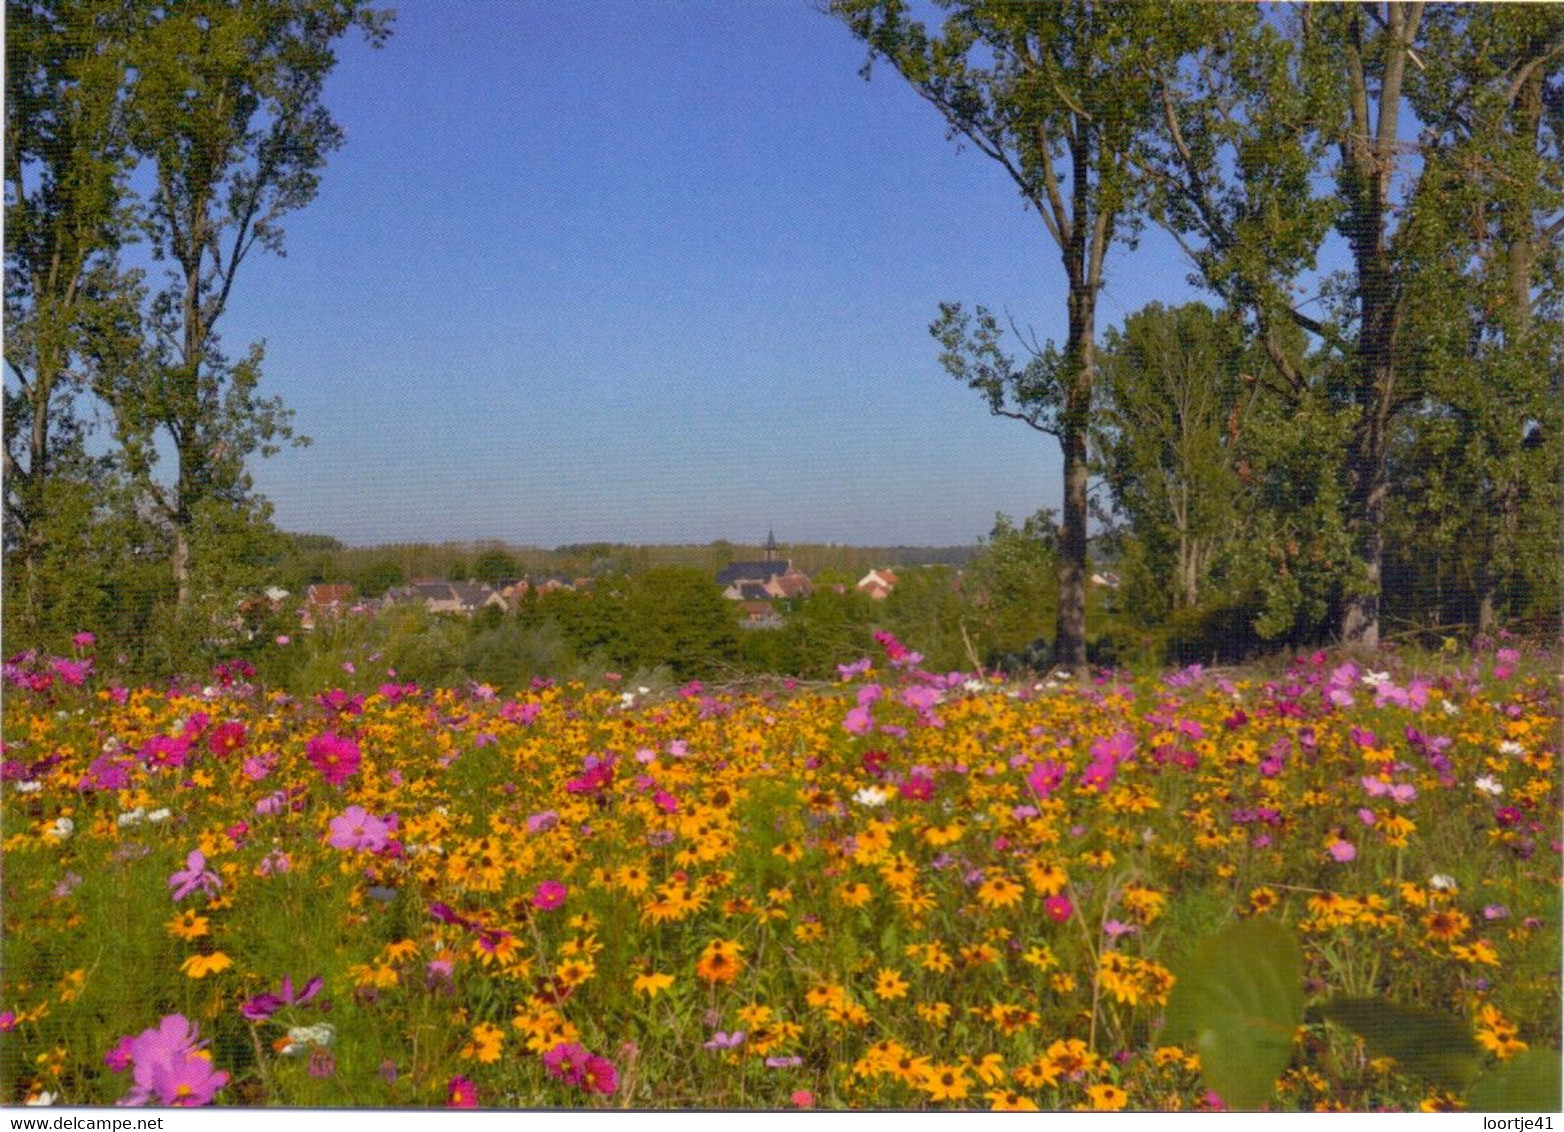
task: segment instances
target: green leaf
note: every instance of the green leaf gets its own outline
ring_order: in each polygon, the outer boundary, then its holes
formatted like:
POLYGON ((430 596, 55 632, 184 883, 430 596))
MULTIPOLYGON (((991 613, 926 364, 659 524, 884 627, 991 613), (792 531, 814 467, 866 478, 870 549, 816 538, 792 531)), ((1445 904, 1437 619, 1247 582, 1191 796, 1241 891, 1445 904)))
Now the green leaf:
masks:
POLYGON ((1478 1074, 1478 1051, 1467 1023, 1449 1014, 1428 1008, 1400 1004, 1377 998, 1343 998, 1331 1000, 1320 1009, 1324 1017, 1361 1035, 1373 1055, 1393 1058, 1402 1069, 1443 1087, 1459 1091, 1468 1087, 1478 1074))
POLYGON ((1276 1082, 1287 1066, 1303 1010, 1300 952, 1292 931, 1270 921, 1256 920, 1234 923, 1202 943, 1181 968, 1169 1002, 1164 1040, 1185 1044, 1200 1056, 1204 1081, 1231 1109, 1257 1109, 1272 1096, 1276 1082))
POLYGON ((1466 1098, 1469 1110, 1474 1111, 1555 1112, 1561 1109, 1561 1064, 1559 1054, 1552 1049, 1534 1049, 1484 1075, 1471 1087, 1466 1098))

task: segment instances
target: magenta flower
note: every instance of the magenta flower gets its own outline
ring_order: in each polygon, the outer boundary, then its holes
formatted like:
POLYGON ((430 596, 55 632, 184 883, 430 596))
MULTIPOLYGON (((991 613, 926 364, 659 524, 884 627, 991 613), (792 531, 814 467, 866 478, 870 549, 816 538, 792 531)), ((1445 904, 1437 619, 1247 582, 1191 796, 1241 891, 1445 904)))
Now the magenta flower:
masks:
POLYGON ((323 986, 323 976, 314 976, 296 995, 290 975, 284 975, 279 994, 264 993, 249 1000, 240 1008, 242 1016, 252 1022, 263 1021, 284 1007, 304 1005, 316 997, 323 986))
POLYGON ((541 1056, 548 1074, 569 1084, 580 1084, 582 1077, 582 1071, 590 1055, 583 1045, 575 1042, 558 1043, 541 1056))
POLYGON ((156 736, 143 743, 138 752, 139 756, 148 767, 162 768, 167 767, 178 768, 184 766, 189 756, 191 741, 186 737, 156 736))
POLYGON ((618 1082, 616 1068, 607 1058, 593 1055, 587 1058, 581 1069, 579 1084, 584 1091, 597 1093, 601 1095, 611 1095, 616 1091, 618 1082))
POLYGON ((74 645, 79 649, 83 650, 92 648, 94 646, 96 639, 94 634, 88 631, 83 631, 75 634, 72 639, 74 645))
POLYGON ((206 738, 208 748, 214 756, 222 758, 242 748, 246 741, 246 730, 244 724, 236 721, 230 721, 221 724, 210 732, 206 738))
POLYGON ((1332 859, 1340 863, 1348 863, 1356 858, 1356 848, 1351 842, 1341 839, 1336 839, 1328 846, 1328 851, 1332 859))
POLYGON ((473 1109, 478 1107, 477 1090, 473 1082, 462 1076, 452 1077, 447 1086, 448 1097, 446 1107, 454 1109, 473 1109))
POLYGON ((327 843, 334 848, 346 851, 378 852, 386 847, 396 823, 396 814, 383 818, 370 814, 360 806, 353 804, 330 822, 330 834, 327 843))
POLYGON ((329 731, 310 740, 306 747, 306 756, 330 785, 341 785, 359 770, 362 755, 357 744, 349 739, 339 737, 333 732, 329 731))
POLYGON ((86 775, 81 779, 78 788, 82 790, 116 790, 128 788, 130 783, 129 764, 127 760, 117 759, 107 753, 99 756, 88 766, 86 775))
POLYGON ((1069 898, 1061 893, 1047 898, 1044 902, 1044 911, 1054 921, 1062 923, 1069 919, 1073 911, 1073 905, 1069 898))
POLYGON ((1028 785, 1039 799, 1046 798, 1063 782, 1068 770, 1065 765, 1054 760, 1047 760, 1035 766, 1027 778, 1028 785))
POLYGON ((69 686, 80 687, 92 673, 93 663, 91 658, 75 661, 62 658, 53 658, 50 662, 50 669, 69 686))
POLYGON ((735 1031, 731 1034, 718 1030, 711 1039, 703 1043, 703 1048, 710 1050, 731 1050, 743 1044, 747 1033, 741 1030, 735 1031))
POLYGON ((550 910, 558 907, 565 902, 568 891, 567 886, 556 880, 546 880, 537 886, 532 897, 532 902, 535 907, 545 910, 550 910))
POLYGON ((178 903, 193 892, 199 891, 209 895, 221 888, 221 880, 217 875, 205 868, 205 856, 198 850, 192 850, 187 857, 186 868, 175 872, 168 879, 169 886, 173 889, 172 898, 173 902, 178 903))

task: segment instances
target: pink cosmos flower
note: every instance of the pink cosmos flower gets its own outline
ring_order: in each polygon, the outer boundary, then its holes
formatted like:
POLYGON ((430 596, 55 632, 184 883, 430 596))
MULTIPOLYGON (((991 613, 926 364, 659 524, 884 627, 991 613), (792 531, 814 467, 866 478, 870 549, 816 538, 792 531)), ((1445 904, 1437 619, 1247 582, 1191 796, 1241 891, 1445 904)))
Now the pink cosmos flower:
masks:
POLYGON ((185 737, 155 736, 142 744, 138 751, 138 755, 148 767, 159 768, 169 767, 176 768, 183 767, 188 759, 192 741, 185 737))
POLYGON ((1063 782, 1068 770, 1065 765, 1054 760, 1047 760, 1033 767, 1027 778, 1028 785, 1039 799, 1045 798, 1063 782))
POLYGON ((335 786, 342 784, 359 770, 362 755, 357 744, 349 739, 339 737, 331 730, 310 740, 306 747, 306 754, 328 783, 335 786))
POLYGON ((352 805, 331 821, 328 844, 337 849, 349 851, 378 852, 385 848, 396 825, 396 814, 383 818, 370 814, 360 806, 352 805))
POLYGON ((453 1109, 473 1109, 478 1107, 478 1102, 476 1086, 468 1079, 462 1076, 455 1076, 447 1083, 447 1092, 448 1096, 446 1107, 453 1109))
POLYGON ((558 907, 565 902, 568 891, 567 886, 559 881, 555 880, 547 880, 538 884, 532 897, 532 902, 535 907, 545 910, 550 910, 558 907))
POLYGON ((72 639, 74 645, 79 649, 89 649, 94 646, 96 639, 94 634, 88 631, 83 631, 75 634, 72 639))
POLYGON ((166 1015, 158 1026, 133 1037, 126 1035, 105 1058, 105 1064, 117 1073, 128 1067, 133 1070, 133 1088, 117 1103, 130 1106, 152 1103, 166 1106, 191 1107, 208 1104, 229 1079, 228 1072, 215 1070, 207 1057, 200 1053, 197 1030, 184 1016, 166 1015))
POLYGON ((1062 923, 1067 921, 1073 913, 1073 905, 1069 898, 1061 893, 1044 899, 1044 912, 1054 921, 1062 923))
POLYGON ((1356 848, 1351 842, 1341 839, 1336 839, 1328 846, 1328 851, 1332 859, 1340 863, 1348 863, 1356 858, 1356 848))
POLYGON ((601 1095, 612 1095, 617 1089, 618 1081, 616 1068, 608 1059, 595 1055, 588 1057, 581 1068, 579 1084, 584 1091, 597 1093, 601 1095))
POLYGON ((62 681, 73 687, 80 687, 92 673, 93 663, 91 658, 75 661, 62 658, 55 658, 50 661, 50 668, 62 681))
POLYGON ((844 718, 842 726, 852 735, 861 735, 870 731, 873 726, 873 719, 867 707, 857 706, 850 710, 844 718))
POLYGON ((216 874, 206 869, 204 854, 198 850, 192 850, 187 857, 186 868, 175 872, 168 878, 168 884, 173 890, 172 901, 178 903, 193 892, 199 891, 209 895, 221 888, 221 880, 216 874))
POLYGON ((242 748, 246 741, 246 730, 244 724, 236 721, 230 721, 219 725, 206 736, 207 747, 215 757, 222 758, 242 748))
POLYGON ((588 1058, 591 1056, 585 1047, 576 1042, 558 1043, 541 1056, 548 1074, 569 1084, 579 1084, 582 1078, 582 1071, 588 1058))

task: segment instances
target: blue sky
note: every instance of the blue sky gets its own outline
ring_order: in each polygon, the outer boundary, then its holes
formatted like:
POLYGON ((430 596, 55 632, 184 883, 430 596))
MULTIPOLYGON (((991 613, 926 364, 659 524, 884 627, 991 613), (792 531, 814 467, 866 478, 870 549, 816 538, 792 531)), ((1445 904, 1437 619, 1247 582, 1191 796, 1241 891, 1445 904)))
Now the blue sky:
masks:
MULTIPOLYGON (((677 4, 408 0, 383 50, 345 42, 325 98, 348 137, 325 171, 318 199, 287 222, 288 256, 247 262, 222 331, 231 354, 258 337, 267 340, 264 389, 283 396, 314 443, 254 465, 283 529, 331 533, 349 543, 486 539, 547 546, 576 541, 705 542, 716 538, 880 544, 964 544, 989 531, 996 510, 1019 518, 1060 501, 1060 460, 1054 438, 989 415, 979 398, 942 372, 927 328, 943 299, 1007 310, 1042 336, 1063 337, 1065 292, 1056 249, 997 164, 946 141, 942 119, 886 66, 862 81, 863 48, 807 0, 681 0, 677 4)), ((1115 251, 1100 308, 1100 330, 1149 301, 1193 298, 1170 244, 1151 232, 1137 252, 1115 251)))

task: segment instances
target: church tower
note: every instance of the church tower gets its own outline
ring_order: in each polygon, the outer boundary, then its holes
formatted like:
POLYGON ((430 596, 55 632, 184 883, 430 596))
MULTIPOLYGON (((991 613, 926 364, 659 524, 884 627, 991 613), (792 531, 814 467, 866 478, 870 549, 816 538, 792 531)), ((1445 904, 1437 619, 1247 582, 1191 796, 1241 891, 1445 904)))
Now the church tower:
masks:
POLYGON ((768 538, 764 546, 764 562, 771 562, 776 561, 778 549, 779 549, 774 536, 774 530, 768 530, 768 538))

